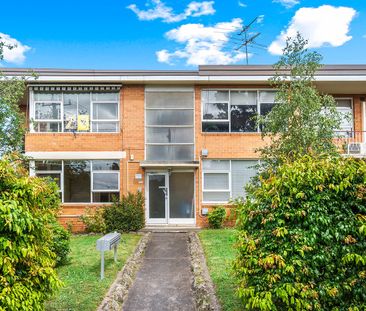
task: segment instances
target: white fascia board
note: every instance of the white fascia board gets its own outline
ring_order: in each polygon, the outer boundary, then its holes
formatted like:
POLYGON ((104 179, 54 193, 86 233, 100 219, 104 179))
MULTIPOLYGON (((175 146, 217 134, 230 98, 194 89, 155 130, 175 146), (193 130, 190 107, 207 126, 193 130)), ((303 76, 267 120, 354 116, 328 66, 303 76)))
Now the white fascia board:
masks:
POLYGON ((126 151, 105 151, 101 152, 95 151, 70 152, 69 152, 68 151, 64 152, 26 152, 24 155, 33 159, 54 160, 94 160, 101 159, 105 160, 112 159, 122 159, 126 158, 126 151))

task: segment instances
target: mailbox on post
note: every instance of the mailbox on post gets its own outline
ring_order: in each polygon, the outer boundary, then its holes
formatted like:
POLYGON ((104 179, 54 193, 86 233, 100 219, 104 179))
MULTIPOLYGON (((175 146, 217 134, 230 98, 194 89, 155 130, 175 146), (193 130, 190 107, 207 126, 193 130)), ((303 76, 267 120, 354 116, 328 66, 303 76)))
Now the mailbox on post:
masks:
POLYGON ((120 242, 121 238, 121 234, 117 232, 112 232, 114 233, 109 233, 105 235, 101 238, 97 240, 97 244, 96 246, 97 250, 101 252, 101 279, 105 278, 104 277, 104 252, 107 251, 111 250, 113 247, 114 251, 114 261, 117 262, 117 249, 118 245, 120 242))

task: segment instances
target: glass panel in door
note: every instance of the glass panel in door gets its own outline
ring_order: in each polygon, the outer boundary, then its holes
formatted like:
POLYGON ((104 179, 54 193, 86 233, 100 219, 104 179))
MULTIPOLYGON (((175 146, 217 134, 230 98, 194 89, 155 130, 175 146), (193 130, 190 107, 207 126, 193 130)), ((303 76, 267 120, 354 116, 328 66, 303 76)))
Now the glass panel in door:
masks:
POLYGON ((172 172, 169 178, 169 190, 170 194, 169 196, 170 200, 169 209, 169 219, 194 219, 194 172, 172 172))
POLYGON ((149 185, 149 222, 154 223, 161 223, 166 222, 167 217, 166 212, 166 199, 167 195, 166 178, 166 174, 154 174, 149 176, 149 181, 148 179, 149 185))

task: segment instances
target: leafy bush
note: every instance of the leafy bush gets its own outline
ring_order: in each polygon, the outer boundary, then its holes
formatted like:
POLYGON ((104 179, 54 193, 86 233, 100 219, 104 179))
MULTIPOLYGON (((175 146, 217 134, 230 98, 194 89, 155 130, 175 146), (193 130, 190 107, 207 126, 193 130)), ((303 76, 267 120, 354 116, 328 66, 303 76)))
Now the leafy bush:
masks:
POLYGON ((56 266, 65 265, 68 261, 68 255, 70 251, 70 232, 68 231, 57 222, 54 222, 51 227, 52 229, 52 244, 51 249, 56 255, 56 266))
POLYGON ((135 231, 139 230, 143 228, 145 223, 144 212, 144 198, 140 191, 135 194, 130 193, 126 196, 123 196, 121 200, 113 203, 113 205, 105 207, 103 215, 107 232, 115 231, 124 232, 135 231))
POLYGON ((208 219, 209 227, 211 228, 218 229, 222 228, 222 226, 226 216, 226 211, 224 207, 217 207, 208 213, 208 219))
POLYGON ((85 230, 88 232, 95 233, 102 233, 106 232, 106 227, 105 222, 103 216, 104 212, 104 208, 99 207, 95 209, 89 208, 86 209, 84 215, 81 216, 81 219, 85 226, 85 230))
POLYGON ((284 163, 274 171, 269 170, 266 175, 260 176, 260 185, 248 187, 248 200, 240 206, 238 224, 240 232, 237 246, 238 254, 234 266, 239 282, 238 293, 248 310, 366 310, 366 161, 348 158, 324 156, 314 157, 306 155, 291 163, 284 163))
POLYGON ((44 301, 52 295, 61 284, 54 269, 55 263, 55 255, 52 251, 52 228, 50 224, 55 222, 59 204, 59 196, 57 185, 41 178, 29 177, 28 170, 24 168, 21 159, 12 157, 7 157, 0 160, 0 310, 42 310, 44 301))

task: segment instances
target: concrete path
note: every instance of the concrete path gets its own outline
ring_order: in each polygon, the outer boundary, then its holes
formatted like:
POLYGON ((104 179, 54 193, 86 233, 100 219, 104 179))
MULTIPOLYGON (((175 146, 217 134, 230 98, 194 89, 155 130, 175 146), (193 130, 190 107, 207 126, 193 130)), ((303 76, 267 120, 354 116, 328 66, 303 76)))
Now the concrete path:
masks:
POLYGON ((189 253, 188 248, 188 233, 152 233, 150 241, 147 246, 143 263, 130 290, 126 301, 123 306, 123 311, 190 311, 195 310, 193 294, 191 287, 193 277, 191 270, 189 253))

